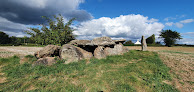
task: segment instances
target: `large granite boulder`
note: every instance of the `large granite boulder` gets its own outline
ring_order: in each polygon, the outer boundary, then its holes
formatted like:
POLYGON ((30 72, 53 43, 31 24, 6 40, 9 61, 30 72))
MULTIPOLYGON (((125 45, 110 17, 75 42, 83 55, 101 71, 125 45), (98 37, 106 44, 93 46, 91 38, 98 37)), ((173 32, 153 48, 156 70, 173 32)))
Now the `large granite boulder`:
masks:
POLYGON ((115 42, 109 37, 100 37, 93 39, 90 44, 87 45, 95 45, 100 46, 111 45, 115 45, 115 42))
POLYGON ((91 43, 91 41, 89 40, 72 40, 69 44, 78 46, 79 45, 83 45, 84 46, 91 43))
POLYGON ((102 46, 98 46, 94 51, 94 57, 98 59, 106 58, 106 55, 104 51, 105 48, 102 46))
POLYGON ((147 49, 147 45, 146 40, 144 36, 142 36, 141 43, 142 51, 146 51, 147 49))
POLYGON ((122 44, 127 40, 125 39, 118 39, 120 40, 115 40, 113 41, 117 44, 122 43, 122 44))
POLYGON ((92 53, 86 51, 78 47, 72 45, 66 44, 62 46, 59 53, 61 59, 63 59, 68 60, 64 63, 68 64, 66 63, 77 62, 80 60, 85 59, 91 59, 89 58, 93 57, 92 53))
POLYGON ((54 45, 47 45, 47 46, 42 49, 42 50, 35 52, 35 54, 34 54, 36 58, 37 58, 40 59, 38 58, 50 57, 59 56, 59 54, 60 46, 54 45))
POLYGON ((106 47, 104 50, 104 51, 107 56, 112 55, 119 55, 124 53, 127 52, 126 48, 120 43, 121 44, 117 44, 113 47, 115 48, 106 47))
POLYGON ((35 63, 34 62, 32 66, 42 65, 46 65, 45 66, 47 65, 50 66, 56 63, 55 57, 46 57, 38 59, 35 63))

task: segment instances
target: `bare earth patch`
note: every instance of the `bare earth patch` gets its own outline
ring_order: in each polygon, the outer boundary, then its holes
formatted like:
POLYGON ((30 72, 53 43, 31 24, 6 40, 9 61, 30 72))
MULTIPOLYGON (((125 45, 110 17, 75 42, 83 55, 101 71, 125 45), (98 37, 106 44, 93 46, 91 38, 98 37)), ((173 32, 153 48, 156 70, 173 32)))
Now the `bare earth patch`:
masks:
MULTIPOLYGON (((161 60, 171 69, 170 72, 173 77, 173 79, 171 83, 169 82, 166 84, 171 84, 173 85, 182 92, 194 92, 194 85, 193 87, 194 79, 194 47, 148 47, 148 51, 153 51, 157 52, 160 56, 161 60)), ((139 46, 130 46, 129 49, 134 50, 141 50, 141 47, 139 46)), ((166 83, 166 81, 163 82, 166 83)))

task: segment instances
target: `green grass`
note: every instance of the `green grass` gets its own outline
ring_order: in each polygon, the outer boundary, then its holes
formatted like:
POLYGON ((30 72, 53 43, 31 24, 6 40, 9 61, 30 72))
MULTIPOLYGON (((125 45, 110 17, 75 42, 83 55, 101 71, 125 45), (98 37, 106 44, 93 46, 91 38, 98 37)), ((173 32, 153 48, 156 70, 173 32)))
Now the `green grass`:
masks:
POLYGON ((162 50, 164 51, 159 51, 161 52, 174 53, 181 54, 190 55, 188 54, 193 55, 194 55, 193 53, 188 53, 182 52, 174 51, 162 50))
POLYGON ((51 66, 38 66, 32 67, 32 63, 36 60, 33 56, 26 56, 30 61, 23 64, 19 64, 19 57, 15 56, 11 58, 0 58, 0 64, 4 65, 1 71, 5 73, 4 77, 8 78, 6 82, 0 84, 0 91, 28 91, 32 92, 41 91, 52 91, 56 92, 61 91, 70 92, 68 91, 77 92, 94 91, 94 92, 98 91, 121 92, 134 92, 138 91, 157 92, 175 92, 179 91, 172 86, 161 82, 165 80, 171 81, 171 77, 169 73, 169 68, 162 63, 158 56, 156 52, 129 51, 131 52, 126 53, 123 55, 109 56, 105 59, 91 59, 89 62, 91 63, 86 63, 86 59, 76 63, 64 64, 63 65, 64 61, 58 60, 56 64, 51 66))

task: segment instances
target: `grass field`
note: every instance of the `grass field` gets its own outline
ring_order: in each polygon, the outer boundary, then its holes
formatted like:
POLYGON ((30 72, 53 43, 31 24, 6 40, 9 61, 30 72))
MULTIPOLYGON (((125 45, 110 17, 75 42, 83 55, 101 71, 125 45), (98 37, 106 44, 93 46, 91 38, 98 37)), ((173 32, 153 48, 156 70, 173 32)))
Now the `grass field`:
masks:
MULTIPOLYGON (((72 91, 76 92, 78 91, 82 92, 101 91, 110 92, 114 91, 118 92, 122 91, 129 92, 140 92, 144 91, 149 92, 174 92, 178 91, 185 92, 190 92, 194 91, 193 85, 194 81, 193 67, 194 63, 194 48, 178 47, 149 47, 147 52, 137 51, 141 48, 133 46, 128 48, 133 49, 124 55, 110 56, 105 59, 97 60, 99 59, 84 60, 79 62, 66 65, 62 64, 64 61, 58 60, 58 63, 52 66, 40 66, 32 67, 31 63, 36 60, 33 56, 29 55, 25 57, 25 63, 20 64, 20 59, 17 55, 10 58, 0 58, 0 91, 56 91, 72 91)), ((12 53, 14 56, 18 52, 7 52, 7 50, 2 50, 0 46, 2 54, 12 53)), ((31 53, 42 48, 38 46, 38 49, 31 50, 31 53)), ((21 54, 18 56, 27 55, 25 54, 21 54)), ((26 49, 23 47, 24 51, 26 49)))
POLYGON ((1 77, 5 77, 8 79, 6 81, 0 84, 1 91, 72 91, 77 92, 77 91, 81 92, 86 91, 86 92, 95 91, 115 92, 130 91, 134 92, 137 91, 145 91, 152 92, 150 91, 156 92, 154 91, 162 92, 166 91, 170 92, 175 92, 178 90, 171 85, 164 82, 165 81, 171 81, 172 79, 169 73, 169 68, 164 65, 160 59, 157 53, 153 52, 132 51, 120 56, 110 56, 105 59, 97 60, 99 59, 91 59, 90 61, 84 60, 77 63, 73 63, 66 65, 61 61, 58 61, 58 63, 52 66, 40 66, 32 67, 31 64, 35 58, 32 56, 25 56, 30 60, 23 64, 19 63, 20 59, 16 56, 9 58, 0 58, 0 62, 3 66, 1 71, 4 73, 1 77))

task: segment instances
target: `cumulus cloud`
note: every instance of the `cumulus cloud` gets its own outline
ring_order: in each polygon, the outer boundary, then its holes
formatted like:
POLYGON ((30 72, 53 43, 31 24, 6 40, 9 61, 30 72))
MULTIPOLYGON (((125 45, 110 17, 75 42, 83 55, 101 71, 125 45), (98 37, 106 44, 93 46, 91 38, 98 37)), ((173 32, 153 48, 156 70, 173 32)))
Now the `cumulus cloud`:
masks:
POLYGON ((25 24, 35 24, 43 22, 43 18, 42 20, 41 16, 50 16, 55 15, 59 13, 63 15, 64 17, 69 18, 75 17, 78 21, 82 21, 89 20, 93 18, 91 14, 84 10, 80 10, 79 7, 80 4, 84 2, 84 0, 0 0, 0 16, 14 22, 25 24))
POLYGON ((78 39, 91 39, 95 37, 105 36, 109 36, 116 39, 117 38, 134 39, 139 39, 143 35, 147 37, 153 34, 157 35, 164 27, 164 25, 160 23, 159 23, 157 19, 148 19, 148 17, 145 17, 141 15, 135 15, 131 14, 133 15, 122 15, 118 17, 114 18, 104 17, 97 19, 93 19, 90 21, 82 22, 78 27, 76 31, 74 31, 74 34, 78 35, 78 39))

